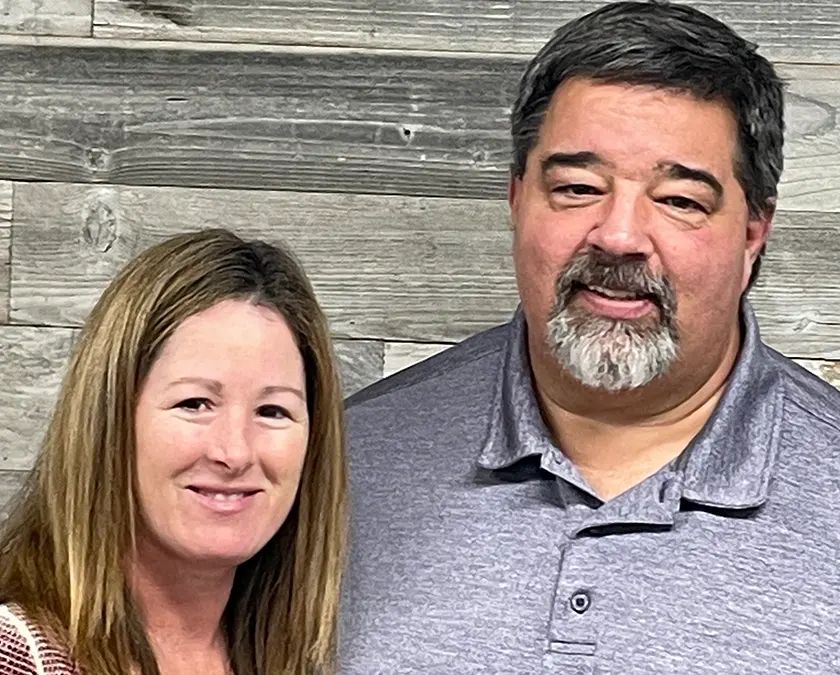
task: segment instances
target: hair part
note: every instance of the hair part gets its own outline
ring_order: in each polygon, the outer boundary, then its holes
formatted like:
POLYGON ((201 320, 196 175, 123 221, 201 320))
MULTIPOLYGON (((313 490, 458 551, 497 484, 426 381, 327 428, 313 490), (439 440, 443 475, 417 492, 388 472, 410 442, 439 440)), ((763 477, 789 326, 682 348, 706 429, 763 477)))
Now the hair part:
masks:
MULTIPOLYGON (((737 124, 738 142, 735 157, 735 175, 744 192, 751 217, 771 217, 774 211, 783 164, 783 84, 769 61, 756 52, 756 46, 743 39, 723 23, 690 6, 655 2, 619 2, 608 5, 561 26, 528 65, 521 79, 511 118, 513 149, 511 175, 520 178, 525 174, 528 155, 536 144, 543 121, 553 95, 559 86, 573 78, 584 78, 606 83, 648 86, 690 94, 698 99, 723 102, 731 111, 737 124)), ((757 279, 761 259, 754 262, 750 285, 757 279)))
POLYGON ((340 583, 346 537, 346 489, 342 398, 327 323, 302 268, 288 251, 259 241, 246 242, 224 229, 178 235, 145 251, 126 266, 105 291, 88 318, 68 368, 35 468, 0 537, 0 602, 16 602, 67 646, 82 667, 102 675, 119 675, 138 665, 142 675, 159 675, 156 663, 128 589, 126 564, 135 549, 137 506, 135 496, 135 407, 144 379, 167 340, 186 318, 228 299, 242 299, 279 311, 292 330, 305 365, 310 432, 299 489, 291 511, 272 539, 251 559, 238 567, 223 621, 231 662, 237 675, 326 672, 333 668, 340 583))

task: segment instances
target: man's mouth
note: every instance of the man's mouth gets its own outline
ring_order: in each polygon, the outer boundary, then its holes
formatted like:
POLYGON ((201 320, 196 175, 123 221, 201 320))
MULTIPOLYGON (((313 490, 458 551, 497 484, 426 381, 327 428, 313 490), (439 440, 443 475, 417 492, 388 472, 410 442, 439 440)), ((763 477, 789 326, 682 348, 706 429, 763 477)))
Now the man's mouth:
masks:
POLYGON ((659 298, 654 294, 641 290, 619 289, 596 285, 587 285, 579 282, 575 282, 572 287, 572 296, 581 291, 585 291, 611 300, 624 301, 649 301, 660 307, 659 298))

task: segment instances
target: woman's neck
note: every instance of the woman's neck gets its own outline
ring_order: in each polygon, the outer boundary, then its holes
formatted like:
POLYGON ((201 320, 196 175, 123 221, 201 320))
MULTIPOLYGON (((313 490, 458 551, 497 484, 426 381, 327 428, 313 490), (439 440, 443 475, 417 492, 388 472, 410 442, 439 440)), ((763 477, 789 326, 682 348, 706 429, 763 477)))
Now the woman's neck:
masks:
POLYGON ((236 567, 225 568, 206 567, 187 561, 180 561, 164 554, 153 546, 139 545, 136 557, 130 562, 129 571, 130 588, 151 646, 163 674, 187 672, 201 672, 205 675, 228 672, 226 646, 221 626, 222 616, 231 592, 236 567))

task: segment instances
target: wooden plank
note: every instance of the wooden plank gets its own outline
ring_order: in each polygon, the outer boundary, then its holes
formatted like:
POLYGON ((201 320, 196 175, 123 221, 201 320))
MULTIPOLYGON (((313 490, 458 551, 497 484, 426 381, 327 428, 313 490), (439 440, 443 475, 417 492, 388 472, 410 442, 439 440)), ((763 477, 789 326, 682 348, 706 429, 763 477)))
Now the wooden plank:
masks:
POLYGON ((37 35, 90 36, 92 29, 92 0, 0 0, 0 33, 9 33, 37 35))
MULTIPOLYGON (((529 55, 536 52, 557 26, 605 3, 591 0, 501 0, 490 3, 483 0, 420 0, 409 3, 399 0, 326 0, 302 3, 296 0, 204 0, 199 3, 185 3, 181 0, 161 0, 151 3, 128 0, 97 0, 93 33, 98 36, 300 44, 520 53, 529 55)), ((724 21, 748 39, 758 43, 769 58, 805 62, 840 61, 840 9, 834 0, 825 0, 769 3, 761 0, 707 0, 690 4, 724 21)))
POLYGON ((386 342, 385 347, 383 376, 389 376, 424 360, 452 346, 450 343, 422 343, 400 342, 386 342))
MULTIPOLYGON (((70 329, 21 326, 0 326, 0 379, 3 383, 0 393, 0 477, 5 470, 26 470, 30 468, 43 436, 70 354, 76 331, 70 329)), ((382 377, 382 342, 354 341, 337 341, 335 346, 346 396, 382 377)), ((2 482, 0 478, 0 500, 2 499, 2 482)))
POLYGON ((8 181, 0 181, 0 324, 8 322, 9 306, 9 295, 11 248, 11 227, 13 200, 13 192, 12 183, 8 181))
MULTIPOLYGON (((297 253, 306 267, 338 337, 437 342, 455 341, 508 319, 517 302, 510 253, 507 207, 504 201, 413 198, 387 196, 41 184, 17 184, 12 275, 11 319, 16 322, 55 325, 79 325, 109 280, 138 251, 177 232, 208 227, 231 227, 245 237, 287 242, 297 253)), ((767 340, 791 356, 840 360, 840 214, 780 212, 760 282, 752 294, 767 340)))
POLYGON ((334 340, 334 346, 335 352, 340 364, 342 382, 344 395, 348 396, 376 381, 382 377, 383 367, 383 343, 379 341, 353 340, 334 340))
MULTIPOLYGON (((519 56, 474 57, 396 52, 296 49, 262 52, 116 49, 112 47, 68 47, 9 44, 0 47, 0 119, 0 166, 4 177, 26 180, 221 187, 488 198, 504 197, 509 161, 508 119, 516 83, 525 61, 519 56)), ((840 212, 840 128, 835 122, 840 100, 840 66, 782 69, 782 75, 792 76, 786 151, 792 162, 790 185, 782 185, 782 208, 840 212)))
POLYGON ((75 331, 68 329, 60 329, 8 326, 0 326, 0 381, 4 382, 0 390, 0 470, 28 470, 37 451, 51 413, 62 375, 72 347, 75 331))
POLYGON ((806 360, 798 359, 797 362, 811 372, 825 380, 840 390, 840 361, 810 360, 806 360))
POLYGON ((0 471, 0 523, 6 520, 9 514, 12 500, 16 498, 27 476, 28 472, 24 471, 0 471))

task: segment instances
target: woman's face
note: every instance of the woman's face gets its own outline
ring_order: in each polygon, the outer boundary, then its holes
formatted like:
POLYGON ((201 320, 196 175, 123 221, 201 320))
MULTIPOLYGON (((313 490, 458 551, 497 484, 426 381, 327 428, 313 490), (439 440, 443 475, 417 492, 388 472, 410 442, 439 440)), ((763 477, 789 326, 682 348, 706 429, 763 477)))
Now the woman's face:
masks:
POLYGON ((137 478, 140 519, 137 551, 158 560, 179 560, 212 567, 236 566, 256 554, 279 529, 293 504, 301 476, 309 432, 303 360, 287 322, 278 312, 240 300, 226 300, 185 320, 166 343, 141 388, 136 413, 137 478))

